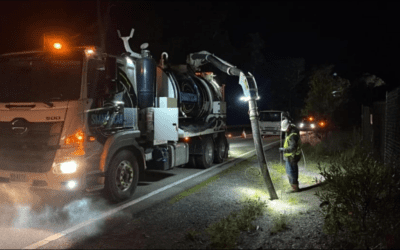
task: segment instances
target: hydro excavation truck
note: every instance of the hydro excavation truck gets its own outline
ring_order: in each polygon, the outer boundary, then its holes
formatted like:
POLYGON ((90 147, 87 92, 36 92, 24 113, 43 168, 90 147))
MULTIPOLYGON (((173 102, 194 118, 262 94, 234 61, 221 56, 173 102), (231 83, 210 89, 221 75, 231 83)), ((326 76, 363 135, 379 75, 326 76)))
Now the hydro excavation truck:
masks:
MULTIPOLYGON (((225 136, 226 112, 223 89, 215 80, 212 73, 199 71, 205 56, 211 55, 206 51, 188 56, 187 65, 167 66, 168 53, 163 52, 159 64, 152 58, 147 44, 142 44, 140 53, 133 52, 127 43, 133 34, 133 29, 130 35, 122 38, 126 52, 118 56, 108 54, 94 46, 73 47, 65 38, 47 36, 42 50, 8 53, 0 56, 0 184, 64 191, 87 191, 104 190, 105 195, 116 202, 130 198, 137 187, 139 176, 149 169, 166 170, 187 164, 199 168, 209 168, 213 162, 221 164, 228 155, 229 146, 225 136)), ((212 55, 212 64, 223 70, 232 66, 212 55)))

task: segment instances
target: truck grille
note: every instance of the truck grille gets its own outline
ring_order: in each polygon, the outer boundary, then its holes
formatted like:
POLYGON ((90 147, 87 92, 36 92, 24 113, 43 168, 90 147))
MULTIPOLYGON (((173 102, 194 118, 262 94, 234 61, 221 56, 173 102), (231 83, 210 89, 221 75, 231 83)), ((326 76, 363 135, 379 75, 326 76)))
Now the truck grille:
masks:
POLYGON ((269 131, 279 131, 279 127, 264 127, 263 131, 264 130, 269 131))
POLYGON ((50 170, 56 153, 57 146, 59 143, 63 122, 46 122, 30 123, 25 120, 18 127, 12 124, 14 122, 0 122, 0 169, 4 170, 41 173, 46 172, 50 170))

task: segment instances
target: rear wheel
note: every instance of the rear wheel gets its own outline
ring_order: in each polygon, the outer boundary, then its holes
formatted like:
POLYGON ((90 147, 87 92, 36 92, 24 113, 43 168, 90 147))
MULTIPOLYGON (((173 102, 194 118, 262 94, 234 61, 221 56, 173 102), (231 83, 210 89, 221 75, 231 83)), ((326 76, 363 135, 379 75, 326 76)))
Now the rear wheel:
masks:
POLYGON ((206 169, 210 167, 212 165, 214 158, 214 144, 211 138, 209 137, 205 137, 202 141, 202 155, 200 155, 196 156, 196 166, 200 168, 206 169))
POLYGON ((217 138, 216 139, 215 147, 214 162, 217 163, 222 163, 227 156, 228 152, 228 142, 224 134, 219 134, 217 138))
POLYGON ((113 201, 118 202, 128 199, 134 193, 138 183, 139 171, 138 164, 136 158, 133 153, 127 150, 123 150, 116 154, 111 161, 109 167, 107 171, 105 183, 105 193, 108 198, 113 201))
POLYGON ((189 159, 188 166, 192 168, 196 168, 196 156, 194 155, 189 155, 189 159))

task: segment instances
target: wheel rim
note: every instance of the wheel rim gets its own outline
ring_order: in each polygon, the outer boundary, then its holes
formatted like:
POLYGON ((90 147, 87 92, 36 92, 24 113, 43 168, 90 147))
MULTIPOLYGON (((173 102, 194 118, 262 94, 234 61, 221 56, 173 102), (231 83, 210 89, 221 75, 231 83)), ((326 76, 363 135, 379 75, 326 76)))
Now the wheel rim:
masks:
POLYGON ((125 160, 125 161, 120 162, 120 163, 117 168, 116 179, 117 188, 121 191, 125 191, 129 189, 132 185, 134 174, 133 168, 130 162, 125 160))
POLYGON ((207 143, 206 154, 206 161, 209 165, 212 162, 213 158, 213 150, 212 143, 207 143))

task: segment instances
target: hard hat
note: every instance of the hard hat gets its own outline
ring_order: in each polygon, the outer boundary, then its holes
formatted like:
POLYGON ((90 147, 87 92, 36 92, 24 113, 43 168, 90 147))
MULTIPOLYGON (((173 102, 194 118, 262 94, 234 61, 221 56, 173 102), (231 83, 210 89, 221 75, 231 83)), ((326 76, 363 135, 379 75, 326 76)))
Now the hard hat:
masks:
POLYGON ((286 131, 288 128, 290 124, 288 120, 287 119, 283 119, 285 120, 282 120, 281 125, 281 131, 286 131))

